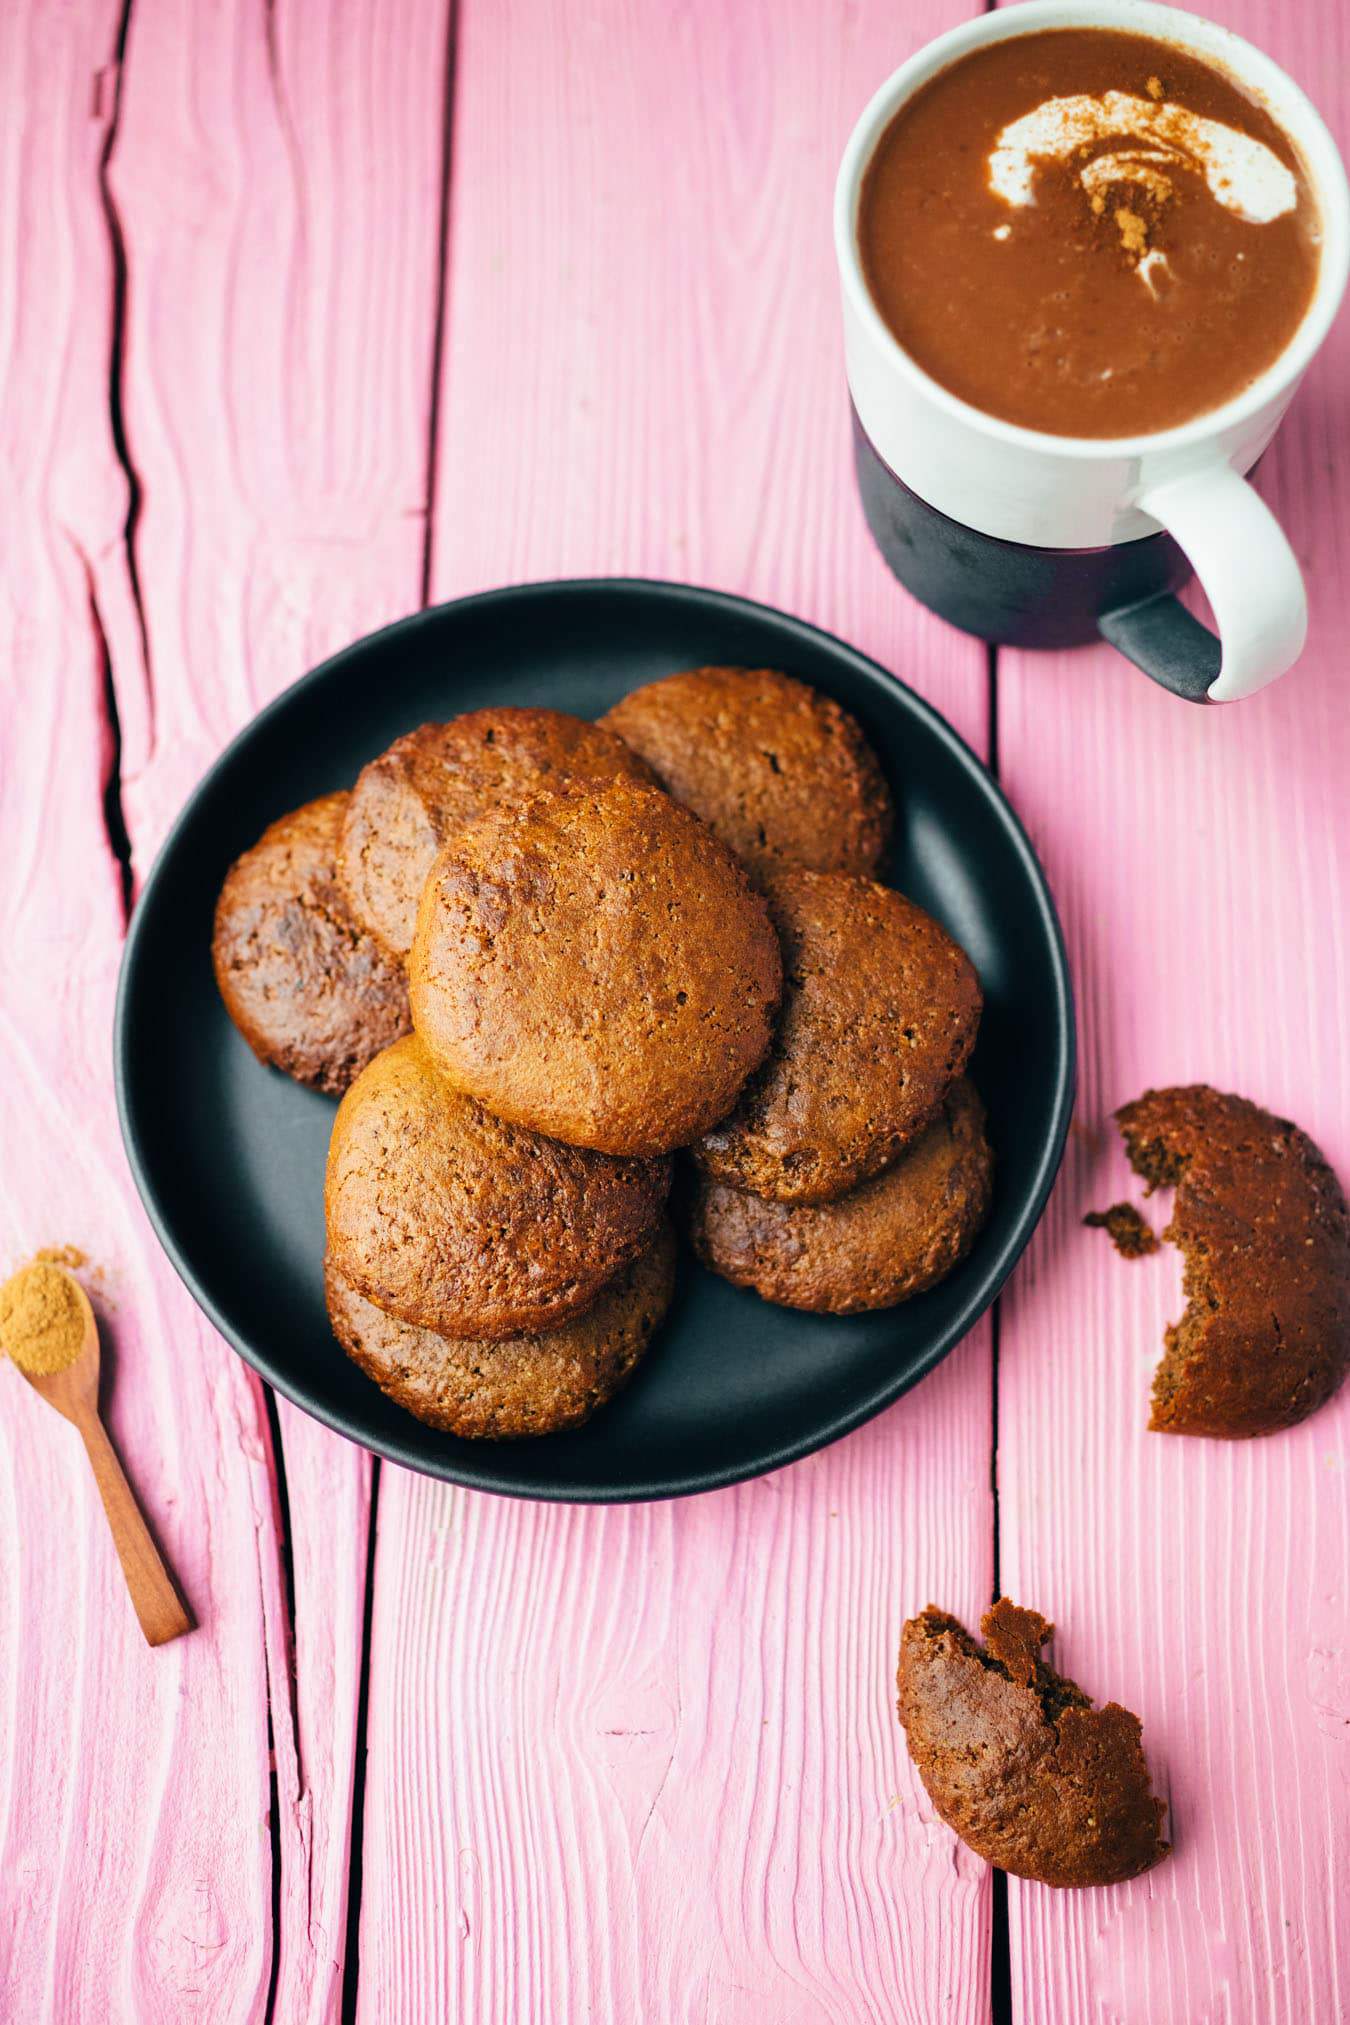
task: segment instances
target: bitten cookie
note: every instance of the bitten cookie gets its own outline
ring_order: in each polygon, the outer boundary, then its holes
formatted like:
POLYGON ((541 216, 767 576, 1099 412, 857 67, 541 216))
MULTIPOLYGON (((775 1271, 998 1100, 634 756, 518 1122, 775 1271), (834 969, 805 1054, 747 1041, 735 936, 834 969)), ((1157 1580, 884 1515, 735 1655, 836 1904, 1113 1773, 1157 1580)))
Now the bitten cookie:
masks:
POLYGON ((670 1165, 663 1160, 619 1160, 561 1145, 505 1123, 441 1082, 415 1036, 386 1049, 358 1078, 338 1109, 329 1150, 325 1194, 328 1249, 337 1272, 386 1313, 440 1335, 496 1340, 558 1326, 590 1305, 606 1282, 648 1248, 659 1224, 670 1183, 670 1165))
POLYGON ((507 1439, 548 1434, 579 1426, 621 1389, 641 1360, 667 1309, 674 1286, 675 1242, 669 1220, 663 1220, 654 1243, 602 1289, 590 1306, 555 1330, 488 1342, 444 1336, 400 1322, 370 1303, 343 1277, 330 1258, 324 1262, 328 1313, 338 1340, 361 1369, 395 1402, 429 1425, 467 1438, 507 1439))
POLYGON ((875 756, 852 714, 805 684, 773 670, 707 667, 672 675, 631 692, 601 720, 649 762, 666 790, 691 809, 758 874, 791 867, 860 874, 874 873, 884 853, 893 823, 890 795, 875 756))
POLYGON ((690 814, 657 790, 616 782, 602 788, 562 787, 486 819, 447 844, 426 883, 409 970, 414 1024, 434 1063, 454 1086, 475 1096, 499 1116, 567 1142, 616 1154, 656 1154, 686 1143, 727 1111, 767 1050, 782 979, 778 946, 765 906, 730 851, 690 814))
POLYGON ((939 1815, 977 1854, 1010 1873, 1062 1888, 1114 1883, 1140 1875, 1169 1852, 1160 1832, 1166 1806, 1152 1794, 1138 1717, 1113 1702, 1095 1710, 1085 1693, 1039 1658, 1053 1628, 1043 1617, 1002 1597, 982 1620, 983 1650, 955 1619, 930 1606, 903 1626, 898 1672, 899 1714, 915 1766, 939 1815))
POLYGON ((469 712, 445 724, 427 724, 403 736, 362 770, 354 787, 343 831, 339 874, 355 913, 396 957, 406 958, 412 939, 419 896, 438 848, 449 838, 498 807, 514 804, 555 779, 596 783, 620 777, 652 784, 651 770, 612 732, 553 709, 506 706, 469 712))
POLYGON ((767 882, 766 892, 783 951, 784 997, 769 1058, 734 1109, 693 1146, 694 1159, 708 1176, 772 1200, 799 1203, 829 1201, 890 1164, 933 1118, 949 1085, 965 1066, 976 1036, 982 1001, 977 976, 967 956, 935 920, 903 896, 865 879, 788 871, 767 882))
POLYGON ((890 1168, 834 1201, 814 1206, 771 1202, 702 1177, 691 1209, 691 1238, 699 1258, 715 1272, 777 1304, 813 1312, 849 1314, 892 1306, 937 1284, 967 1254, 988 1214, 993 1163, 984 1134, 984 1110, 970 1082, 962 1077, 949 1090, 937 1118, 890 1168))
POLYGON ((335 878, 335 862, 348 795, 338 792, 313 801, 274 822, 227 873, 215 910, 212 958, 218 986, 229 1015, 259 1059, 320 1090, 339 1095, 373 1056, 409 1029, 407 990, 402 971, 355 921, 335 878))
POLYGON ((1154 1376, 1151 1428, 1175 1433, 1240 1438, 1270 1433, 1305 1419, 1336 1391, 1350 1366, 1350 1217, 1340 1184, 1315 1144, 1302 1130, 1239 1097, 1198 1085, 1150 1091, 1115 1114, 1133 1169, 1152 1186, 1176 1184, 1173 1218, 1162 1234, 1182 1249, 1187 1310, 1165 1333, 1165 1352, 1154 1376))

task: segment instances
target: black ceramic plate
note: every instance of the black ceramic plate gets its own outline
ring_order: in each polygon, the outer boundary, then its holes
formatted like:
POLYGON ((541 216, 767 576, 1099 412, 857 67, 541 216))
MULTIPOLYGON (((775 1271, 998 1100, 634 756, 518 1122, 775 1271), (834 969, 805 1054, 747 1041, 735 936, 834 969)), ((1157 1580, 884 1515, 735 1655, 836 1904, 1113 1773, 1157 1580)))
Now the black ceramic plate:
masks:
POLYGON ((121 975, 114 1036, 119 1109, 132 1169, 160 1240, 202 1309, 265 1379, 321 1420, 389 1459, 477 1488, 561 1500, 639 1500, 690 1493, 763 1473, 829 1443, 880 1411, 931 1369, 983 1314, 1029 1238, 1059 1164, 1074 1092, 1072 989, 1054 907, 1026 836, 989 775, 939 716, 881 668, 814 628, 730 596, 654 582, 594 581, 506 589, 422 613, 355 644, 294 685, 243 730, 200 784, 171 833, 135 910, 121 975), (897 835, 888 877, 947 924, 976 962, 987 1001, 972 1072, 987 1103, 998 1174, 992 1218, 966 1262, 938 1288, 890 1312, 846 1320, 799 1315, 733 1289, 683 1257, 674 1310, 628 1390, 578 1433, 512 1444, 470 1443, 429 1429, 388 1401, 342 1354, 328 1330, 322 1293, 323 1173, 334 1104, 258 1064, 227 1018, 214 986, 209 951, 214 900, 228 865, 277 816, 316 795, 349 784, 364 762, 410 726, 486 704, 549 704, 590 718, 640 682, 706 662, 774 666, 804 678, 855 712, 880 755, 898 804, 897 835))

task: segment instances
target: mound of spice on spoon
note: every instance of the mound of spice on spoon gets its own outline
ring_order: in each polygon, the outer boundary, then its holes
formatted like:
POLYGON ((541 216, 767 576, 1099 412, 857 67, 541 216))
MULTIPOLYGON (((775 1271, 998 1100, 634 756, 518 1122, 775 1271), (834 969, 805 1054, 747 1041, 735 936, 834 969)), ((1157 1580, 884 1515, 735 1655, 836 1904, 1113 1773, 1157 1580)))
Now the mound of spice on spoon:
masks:
POLYGON ((61 1264, 38 1257, 0 1285, 0 1343, 25 1374, 49 1375, 63 1370, 76 1360, 84 1345, 84 1310, 77 1287, 61 1264))
POLYGON ((76 1428, 81 1435, 143 1633, 152 1647, 171 1641, 192 1628, 192 1619, 154 1542, 99 1415, 100 1344, 97 1323, 86 1292, 69 1268, 72 1262, 85 1263, 74 1247, 59 1247, 38 1256, 0 1285, 0 1342, 29 1386, 76 1428))

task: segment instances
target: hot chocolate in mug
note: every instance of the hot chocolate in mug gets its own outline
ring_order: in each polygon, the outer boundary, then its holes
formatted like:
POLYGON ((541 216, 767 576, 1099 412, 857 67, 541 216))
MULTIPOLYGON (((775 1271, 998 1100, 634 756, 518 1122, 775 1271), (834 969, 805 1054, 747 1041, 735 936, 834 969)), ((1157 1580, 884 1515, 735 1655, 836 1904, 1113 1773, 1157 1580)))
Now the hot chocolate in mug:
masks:
POLYGON ((1336 145, 1306 96, 1271 60, 1227 30, 1153 0, 1031 0, 974 18, 925 47, 880 87, 846 147, 835 192, 835 238, 843 291, 846 363, 853 408, 856 470, 868 526, 896 576, 920 601, 956 625, 989 641, 1038 647, 1071 647, 1103 636, 1166 688, 1195 701, 1228 701, 1253 693, 1288 670, 1303 649, 1307 601, 1297 562, 1278 523, 1247 481, 1338 311, 1350 267, 1350 193, 1336 145), (1320 260, 1307 310, 1286 346, 1234 397, 1173 427, 1135 436, 1061 436, 1002 420, 959 397, 919 367, 891 332, 868 288, 858 242, 859 199, 877 145, 913 94, 970 52, 1046 29, 1111 29, 1178 45, 1244 87, 1292 142, 1319 214, 1320 260), (1174 594, 1193 572, 1207 595, 1219 636, 1191 617, 1174 594))

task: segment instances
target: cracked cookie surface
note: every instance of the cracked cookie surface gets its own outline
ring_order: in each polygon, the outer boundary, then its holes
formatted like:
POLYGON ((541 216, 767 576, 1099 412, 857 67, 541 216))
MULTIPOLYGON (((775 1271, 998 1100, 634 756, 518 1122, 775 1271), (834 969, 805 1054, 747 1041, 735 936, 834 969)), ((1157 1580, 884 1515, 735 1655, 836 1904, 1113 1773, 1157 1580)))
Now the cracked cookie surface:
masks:
POLYGON ((260 1060, 328 1094, 341 1094, 376 1053, 409 1030, 408 996, 403 971, 352 915, 336 877, 335 864, 349 796, 344 792, 317 798, 277 820, 234 864, 224 880, 215 913, 211 956, 218 986, 230 1017, 260 1060))
POLYGON ((876 758, 854 716, 823 694, 776 670, 710 666, 674 674, 630 692, 601 720, 646 758, 667 791, 705 821, 758 876, 789 867, 871 875, 885 852, 893 823, 890 794, 876 758))
POLYGON ((676 1241, 668 1220, 663 1220, 654 1242, 601 1290, 589 1306, 558 1328, 494 1341, 450 1337, 398 1321, 361 1295, 328 1257, 325 1261, 325 1294, 333 1331, 350 1357, 392 1400, 429 1425, 466 1438, 500 1440, 539 1436, 580 1426, 625 1385, 646 1352, 668 1306, 674 1286, 676 1241))
POLYGON ((405 960, 411 945, 419 897, 437 851, 449 838, 500 807, 509 806, 551 782, 566 779, 595 783, 622 777, 653 785, 651 770, 614 732, 549 708, 504 706, 468 712, 445 723, 427 723, 403 735, 362 770, 353 789, 344 824, 338 870, 353 911, 396 958, 405 960))
POLYGON ((338 1109, 328 1155, 325 1200, 328 1251, 342 1276, 387 1314, 442 1335, 495 1340, 560 1325, 588 1305, 611 1278, 651 1245, 671 1184, 668 1160, 617 1159, 561 1144, 506 1123, 441 1082, 415 1036, 384 1051, 356 1081, 338 1109))
POLYGON ((938 1116, 892 1166, 840 1197, 824 1204, 792 1204, 768 1201, 701 1176, 689 1215, 695 1252, 712 1270, 780 1305, 818 1313, 852 1314, 893 1306, 939 1283, 969 1250, 985 1221, 991 1196, 992 1159, 984 1132, 984 1109, 968 1078, 959 1078, 945 1096, 938 1116))
POLYGON ((443 1076, 504 1118, 566 1142, 614 1154, 658 1154, 687 1143, 728 1111, 768 1048, 781 988, 780 948, 762 898, 735 857, 703 824, 659 790, 617 781, 599 789, 566 784, 487 819, 445 846, 422 896, 409 972, 414 1025, 443 1076))
POLYGON ((967 1065, 983 1004, 977 975, 965 952, 929 914, 902 895, 866 879, 799 871, 777 874, 765 889, 782 948, 784 993, 769 1055, 733 1110, 693 1146, 694 1159, 705 1175, 775 1202, 830 1202, 891 1163, 933 1120, 950 1085, 967 1065))

